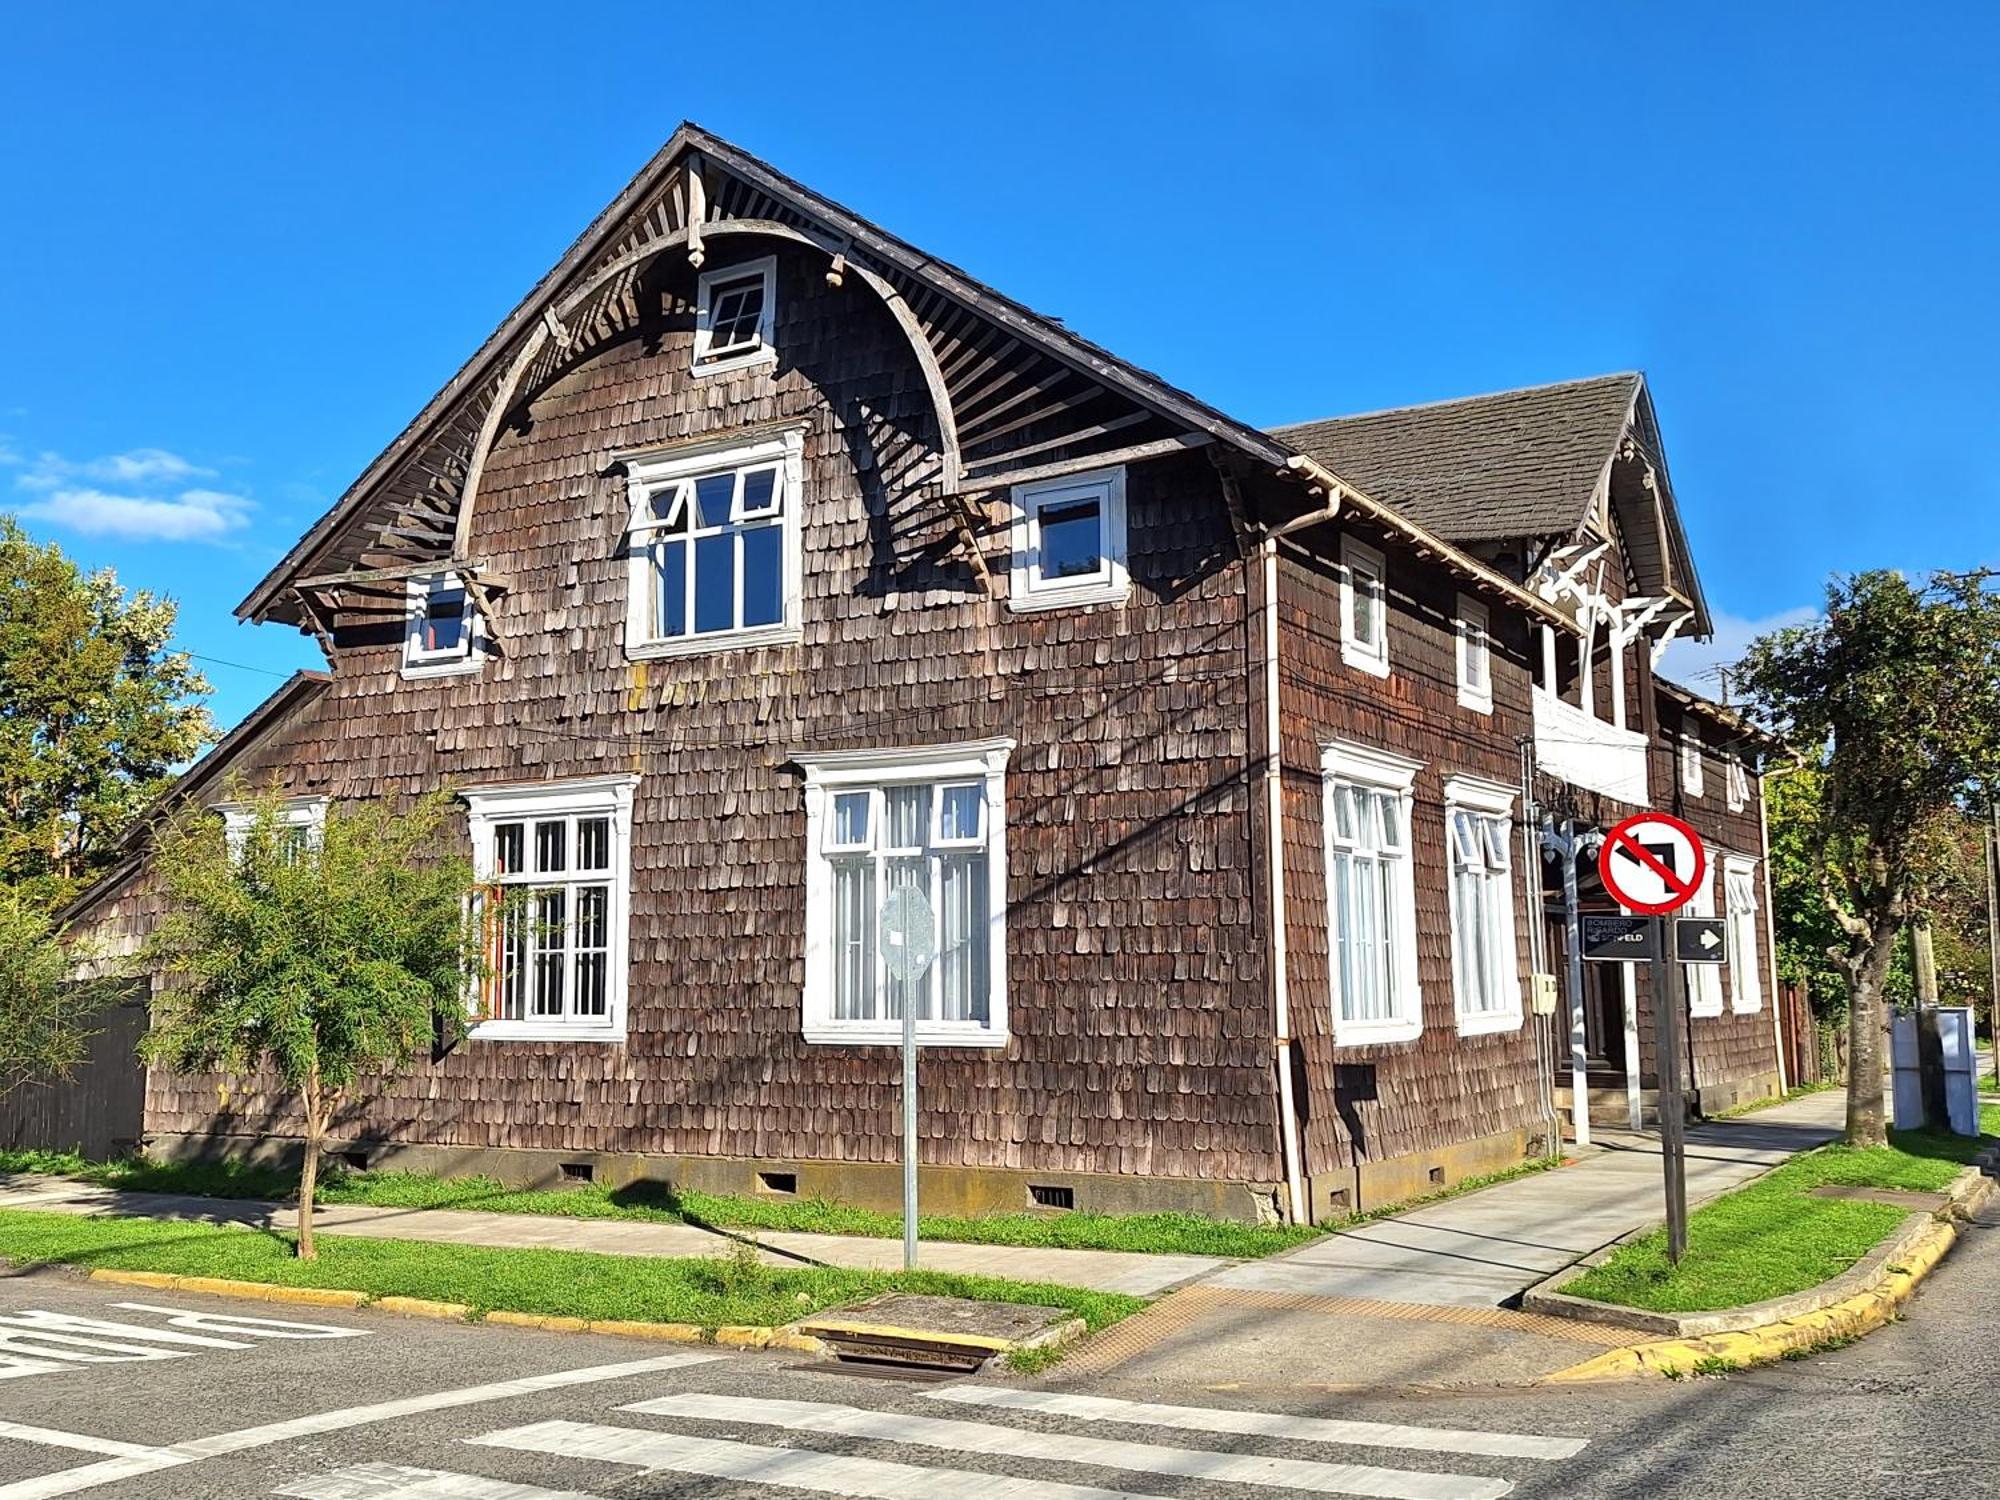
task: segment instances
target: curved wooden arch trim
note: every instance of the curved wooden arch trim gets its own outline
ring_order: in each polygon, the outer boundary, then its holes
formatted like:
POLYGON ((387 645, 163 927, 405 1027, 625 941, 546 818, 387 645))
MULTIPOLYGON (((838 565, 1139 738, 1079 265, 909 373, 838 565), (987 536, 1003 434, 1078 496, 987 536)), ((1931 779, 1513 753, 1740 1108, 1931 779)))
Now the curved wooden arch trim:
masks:
MULTIPOLYGON (((465 555, 485 460, 498 436, 500 425, 516 399, 520 383, 548 340, 551 326, 563 326, 567 318, 617 277, 644 267, 659 255, 690 242, 690 229, 684 228, 645 242, 610 262, 536 322, 518 355, 502 374, 468 460, 466 477, 461 487, 453 556, 465 555)), ((955 417, 939 363, 913 312, 899 291, 878 273, 848 257, 843 268, 858 275, 878 295, 904 333, 923 374, 931 398, 940 436, 943 481, 946 494, 958 491, 962 467, 955 417)), ((724 236, 761 235, 797 242, 833 256, 841 254, 845 246, 773 220, 726 220, 700 225, 703 242, 724 236)))

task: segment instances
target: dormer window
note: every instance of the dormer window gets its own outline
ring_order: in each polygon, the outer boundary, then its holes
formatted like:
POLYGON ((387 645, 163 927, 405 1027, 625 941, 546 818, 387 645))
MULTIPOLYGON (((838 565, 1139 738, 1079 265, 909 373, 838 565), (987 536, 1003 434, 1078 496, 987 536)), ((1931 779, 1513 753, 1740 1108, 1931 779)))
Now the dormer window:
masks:
POLYGON ((1342 656, 1348 664, 1378 676, 1386 677, 1390 671, 1387 631, 1387 602, 1385 565, 1382 553, 1350 537, 1342 538, 1342 656))
POLYGON ((403 673, 407 677, 442 675, 478 669, 476 649, 478 618, 470 593, 457 573, 441 572, 409 579, 403 673))
POLYGON ((632 513, 628 528, 629 589, 626 651, 634 659, 795 640, 798 634, 799 518, 802 432, 795 430, 757 443, 718 449, 714 446, 629 462, 632 513))
POLYGON ((707 271, 700 274, 693 365, 697 374, 715 373, 776 359, 773 338, 775 311, 775 257, 707 271))
POLYGON ((1016 611, 1122 602, 1131 592, 1126 567, 1125 471, 1119 467, 1015 487, 1010 604, 1016 611))

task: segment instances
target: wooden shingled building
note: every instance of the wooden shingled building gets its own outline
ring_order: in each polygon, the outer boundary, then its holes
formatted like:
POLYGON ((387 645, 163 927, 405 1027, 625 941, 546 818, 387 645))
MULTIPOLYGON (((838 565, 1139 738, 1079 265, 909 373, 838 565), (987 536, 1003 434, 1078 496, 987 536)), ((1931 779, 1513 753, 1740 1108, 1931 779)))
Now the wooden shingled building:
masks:
MULTIPOLYGON (((543 1180, 652 1176, 707 1189, 895 1202, 899 1016, 914 1005, 924 1046, 920 1126, 926 1208, 960 1213, 1045 1206, 1322 1218, 1502 1166, 1591 1121, 1644 1124, 1655 1065, 1643 975, 1590 973, 1552 1017, 1535 1014, 1536 973, 1566 974, 1561 899, 1542 845, 1655 803, 1680 810, 1730 852, 1711 894, 1740 946, 1693 1020, 1695 1085, 1711 1107, 1777 1087, 1757 738, 1729 715, 1651 676, 1661 643, 1708 627, 1643 379, 1625 376, 1269 432, 1233 419, 686 124, 237 611, 315 635, 328 671, 287 687, 188 777, 186 796, 213 797, 225 777, 276 788, 302 825, 331 803, 455 788, 483 876, 530 892, 462 1044, 359 1097, 335 1133, 351 1161, 543 1180), (920 981, 895 979, 879 953, 883 902, 915 887, 935 912, 939 956, 920 981)), ((268 1152, 298 1134, 294 1102, 264 1085, 152 1072, 144 1087, 144 1137, 160 1153, 268 1152)), ((74 910, 80 925, 131 943, 159 903, 142 841, 74 910)))

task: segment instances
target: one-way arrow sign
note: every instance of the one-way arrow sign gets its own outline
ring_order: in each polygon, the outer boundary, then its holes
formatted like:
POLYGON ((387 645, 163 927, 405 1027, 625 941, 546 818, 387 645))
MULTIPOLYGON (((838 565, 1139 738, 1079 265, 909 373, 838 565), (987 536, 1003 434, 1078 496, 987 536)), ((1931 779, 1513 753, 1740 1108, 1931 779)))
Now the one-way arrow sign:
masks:
POLYGON ((1681 917, 1674 920, 1675 955, 1681 963, 1720 964, 1725 962, 1727 946, 1725 925, 1723 919, 1704 917, 1681 917))

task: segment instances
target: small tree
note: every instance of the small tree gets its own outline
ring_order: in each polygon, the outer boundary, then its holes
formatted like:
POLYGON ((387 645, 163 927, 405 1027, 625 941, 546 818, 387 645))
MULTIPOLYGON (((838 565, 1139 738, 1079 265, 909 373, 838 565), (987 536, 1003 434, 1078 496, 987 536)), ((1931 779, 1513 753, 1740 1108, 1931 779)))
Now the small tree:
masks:
POLYGON ((1774 633, 1755 642, 1738 670, 1748 709, 1789 741, 1821 781, 1806 836, 1816 850, 1821 901, 1840 932, 1829 952, 1845 977, 1849 998, 1850 1066, 1846 1139, 1859 1146, 1886 1140, 1882 1088, 1885 978, 1896 955, 1898 934, 1923 897, 1926 881, 1963 801, 1993 777, 2000 740, 2000 599, 1987 589, 1985 577, 1938 574, 1919 586, 1893 571, 1873 571, 1830 581, 1824 619, 1774 633))
POLYGON ((275 801, 260 800, 246 833, 232 841, 213 815, 189 809, 163 830, 157 861, 170 904, 148 948, 163 981, 143 1054, 179 1072, 249 1073, 262 1067, 300 1101, 305 1128, 297 1255, 314 1259, 313 1212, 321 1151, 337 1108, 364 1075, 402 1070, 432 1044, 440 1023, 453 1035, 463 1024, 465 986, 478 974, 479 948, 468 913, 475 892, 469 860, 443 851, 457 847, 452 801, 440 791, 397 811, 381 804, 333 805, 317 838, 281 823, 275 801))
POLYGON ((101 973, 85 977, 77 969, 86 956, 75 950, 37 903, 8 888, 0 887, 0 1096, 27 1082, 68 1079, 84 1056, 93 1031, 89 1023, 114 992, 117 976, 101 973))

